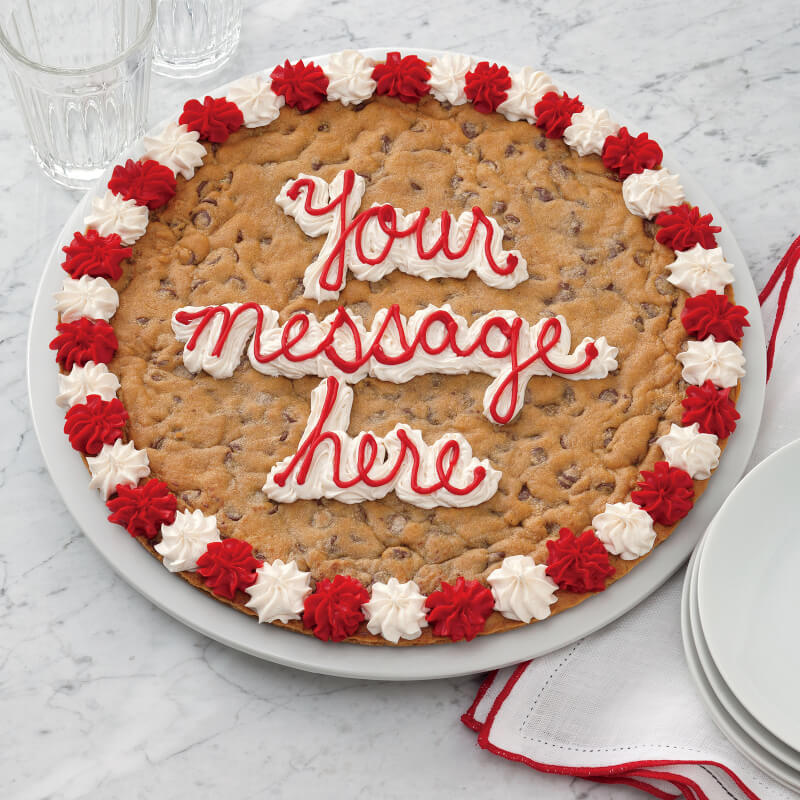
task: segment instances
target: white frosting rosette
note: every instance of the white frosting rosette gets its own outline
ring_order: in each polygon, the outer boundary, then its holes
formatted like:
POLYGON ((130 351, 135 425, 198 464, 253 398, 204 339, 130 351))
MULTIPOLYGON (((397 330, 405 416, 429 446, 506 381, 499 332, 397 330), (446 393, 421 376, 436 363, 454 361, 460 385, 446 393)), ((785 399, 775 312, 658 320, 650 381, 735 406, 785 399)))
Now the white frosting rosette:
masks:
POLYGON ((99 490, 106 500, 114 493, 118 484, 136 486, 139 480, 150 475, 149 462, 146 450, 137 450, 132 442, 123 443, 119 438, 112 444, 104 444, 99 454, 93 457, 87 457, 87 463, 92 476, 88 487, 99 490))
POLYGON ((277 95, 271 88, 271 79, 260 74, 256 74, 241 79, 228 87, 225 98, 236 105, 242 113, 245 127, 252 128, 267 125, 279 116, 281 107, 286 103, 283 95, 277 95))
POLYGON ((745 358, 741 350, 734 342, 728 341, 718 342, 712 337, 699 341, 691 340, 687 341, 687 349, 677 355, 677 360, 683 365, 682 376, 690 385, 701 385, 707 380, 711 380, 717 387, 726 388, 736 386, 739 379, 745 375, 745 358))
POLYGON ((624 560, 632 560, 647 554, 653 547, 656 535, 650 515, 637 505, 631 502, 606 504, 605 511, 595 516, 591 523, 597 536, 609 553, 620 556, 624 560))
POLYGON ((147 207, 137 204, 135 200, 126 200, 108 190, 103 196, 93 198, 91 204, 91 211, 84 220, 87 227, 96 229, 100 235, 105 236, 116 233, 120 236, 122 243, 130 246, 143 235, 147 227, 149 215, 147 207))
POLYGON ((346 106, 351 104, 356 105, 370 98, 375 91, 376 83, 371 76, 375 62, 358 51, 350 50, 345 50, 330 56, 325 71, 329 81, 327 91, 327 99, 333 101, 337 100, 346 106))
POLYGON ((57 404, 63 408, 68 409, 75 405, 84 403, 89 395, 99 395, 103 401, 109 401, 115 397, 120 384, 116 375, 108 370, 105 364, 97 364, 90 360, 83 366, 73 366, 69 374, 58 374, 59 389, 56 399, 57 404))
POLYGON ((646 169, 641 172, 629 175, 623 182, 622 189, 623 199, 628 210, 633 214, 649 220, 672 206, 678 205, 684 201, 684 194, 678 175, 663 169, 646 169))
POLYGON ((570 125, 564 131, 564 142, 582 156, 593 154, 600 155, 607 137, 618 133, 620 125, 613 120, 606 109, 595 109, 586 107, 581 111, 573 114, 570 125))
POLYGON ((400 638, 411 640, 418 638, 421 634, 421 629, 428 626, 425 608, 425 596, 420 593, 418 585, 412 580, 401 584, 395 577, 391 577, 387 583, 377 582, 372 585, 370 601, 362 606, 367 622, 367 627, 370 632, 394 643, 398 642, 400 638))
POLYGON ((76 280, 68 277, 64 279, 61 290, 54 294, 56 311, 60 314, 63 322, 73 321, 81 317, 108 320, 115 314, 118 307, 119 299, 118 294, 104 278, 99 277, 95 278, 85 275, 76 280))
POLYGON ((460 105, 468 102, 464 91, 466 74, 472 69, 472 60, 466 55, 446 53, 431 59, 429 85, 433 96, 441 102, 448 102, 452 105, 460 105))
POLYGON ((533 618, 540 620, 547 618, 550 614, 550 607, 557 599, 555 595, 558 586, 546 573, 546 565, 536 564, 531 557, 522 555, 505 557, 500 567, 494 570, 487 578, 496 602, 494 608, 507 618, 527 623, 533 618))
POLYGON ((511 76, 511 85, 507 92, 507 98, 497 107, 497 111, 501 113, 510 121, 526 120, 531 123, 536 122, 535 106, 547 92, 558 92, 557 88, 548 75, 543 72, 534 70, 527 66, 511 76))
POLYGON ((270 563, 265 563, 256 572, 256 581, 244 590, 251 596, 245 605, 256 612, 260 623, 279 621, 283 623, 301 618, 305 597, 312 592, 310 573, 299 570, 295 561, 284 563, 280 558, 270 563))
POLYGON ((717 293, 722 293, 726 286, 734 282, 732 274, 732 265, 725 260, 721 248, 705 249, 699 244, 685 251, 677 253, 675 261, 667 266, 671 273, 667 279, 672 284, 685 291, 691 296, 696 296, 711 290, 717 293))
POLYGON ((209 543, 220 541, 216 518, 212 516, 206 517, 198 508, 193 511, 181 511, 176 513, 175 521, 169 525, 161 525, 161 540, 154 548, 163 558, 163 564, 170 572, 191 571, 197 569, 197 561, 205 552, 209 543))
POLYGON ((662 436, 656 441, 662 450, 667 461, 671 466, 679 468, 688 473, 691 478, 701 480, 709 478, 713 469, 718 466, 721 451, 717 443, 719 438, 714 434, 700 433, 698 422, 684 428, 673 423, 668 434, 662 436))
POLYGON ((145 149, 143 158, 155 160, 171 169, 176 175, 180 174, 187 180, 192 179, 196 167, 202 166, 203 158, 206 154, 206 147, 199 142, 200 137, 198 131, 190 131, 186 125, 170 122, 161 133, 151 137, 145 136, 143 141, 145 149))

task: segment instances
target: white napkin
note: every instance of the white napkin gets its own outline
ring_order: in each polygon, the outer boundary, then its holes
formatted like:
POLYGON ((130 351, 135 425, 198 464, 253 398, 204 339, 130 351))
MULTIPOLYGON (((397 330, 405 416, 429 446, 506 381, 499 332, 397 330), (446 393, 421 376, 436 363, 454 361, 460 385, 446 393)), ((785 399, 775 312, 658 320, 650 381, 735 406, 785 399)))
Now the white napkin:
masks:
POLYGON ((695 690, 685 662, 680 635, 680 600, 683 570, 640 606, 599 632, 547 656, 490 674, 463 722, 479 732, 479 744, 490 751, 541 770, 634 786, 658 797, 682 797, 713 800, 791 800, 798 797, 763 774, 727 742, 712 721, 695 690))

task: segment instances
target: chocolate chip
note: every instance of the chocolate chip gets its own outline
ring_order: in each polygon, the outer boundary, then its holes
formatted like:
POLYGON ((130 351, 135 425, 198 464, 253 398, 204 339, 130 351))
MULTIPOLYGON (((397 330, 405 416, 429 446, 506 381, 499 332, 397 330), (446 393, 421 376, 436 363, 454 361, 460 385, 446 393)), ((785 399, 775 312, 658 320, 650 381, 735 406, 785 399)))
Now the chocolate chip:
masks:
POLYGON ((562 449, 569 449, 569 445, 568 440, 566 435, 562 434, 559 438, 560 445, 562 449))
POLYGON ((644 321, 641 316, 637 316, 633 321, 633 325, 638 332, 644 332, 644 321))
POLYGON ((241 229, 240 228, 237 232, 236 243, 239 243, 243 241, 244 237, 244 235, 241 229))
POLYGON ((588 265, 593 265, 597 263, 597 258, 587 253, 582 253, 580 257, 583 262, 588 265))
POLYGON ((205 228, 209 226, 211 222, 211 218, 207 211, 202 210, 195 213, 191 218, 194 225, 199 228, 205 228))
POLYGON ((208 180, 202 180, 198 185, 196 189, 196 194, 197 192, 198 197, 201 197, 203 191, 208 184, 208 180))
POLYGON ((541 202, 546 203, 551 202, 554 198, 553 194, 546 188, 537 186, 533 190, 536 195, 541 202))
POLYGON ((422 188, 420 185, 413 181, 411 181, 410 184, 411 188, 416 191, 420 191, 422 188))
POLYGON ((204 198, 199 202, 209 204, 213 206, 217 206, 218 204, 216 199, 212 198, 204 198))
POLYGON ((580 475, 577 465, 573 465, 566 470, 558 474, 557 478, 557 482, 562 488, 567 489, 571 488, 576 482, 579 479, 580 475))
POLYGON ((388 135, 384 134, 381 137, 381 150, 384 154, 388 154, 391 149, 392 140, 388 135))
POLYGON ((608 447, 613 439, 614 435, 616 431, 616 428, 611 427, 605 429, 603 433, 602 441, 603 447, 608 447))
POLYGON ((478 136, 480 132, 476 125, 468 121, 462 123, 461 127, 464 134, 468 139, 473 139, 478 136))
POLYGON ((614 483, 605 482, 601 482, 595 486, 595 490, 601 493, 606 494, 611 494, 615 487, 614 483))
POLYGON ((394 547, 396 548, 392 548, 392 557, 395 559, 400 560, 408 558, 411 556, 411 552, 407 549, 399 547, 394 547))
POLYGON ((322 165, 322 162, 318 159, 313 159, 311 163, 311 166, 312 170, 316 171, 320 169, 322 165))
POLYGON ((614 388, 608 388, 601 391, 598 396, 598 399, 605 402, 616 403, 618 399, 618 393, 614 388))
POLYGON ((458 188, 460 183, 463 181, 463 177, 456 175, 452 175, 450 182, 451 188, 456 189, 458 188))
POLYGON ((530 456, 531 458, 531 466, 537 466, 543 463, 547 460, 547 453, 544 448, 540 447, 536 447, 531 450, 530 456))
POLYGON ((152 443, 151 448, 153 449, 160 450, 163 446, 165 440, 164 437, 159 437, 156 441, 152 443))
POLYGON ((503 214, 507 208, 507 204, 503 201, 499 201, 495 200, 492 206, 491 213, 495 215, 503 214))
POLYGON ((547 140, 545 136, 540 136, 540 138, 536 140, 535 145, 536 149, 544 152, 547 148, 547 140))
POLYGON ((510 214, 506 214, 504 218, 508 223, 515 225, 520 223, 520 219, 516 215, 510 214))
POLYGON ((518 498, 521 502, 529 499, 531 495, 527 485, 523 485, 518 494, 518 498))
POLYGON ((279 437, 279 441, 282 442, 286 440, 288 436, 288 430, 286 430, 281 433, 279 437))
POLYGON ((231 509, 226 509, 224 513, 230 520, 235 521, 239 521, 243 517, 243 513, 237 510, 231 509))
POLYGON ((317 130, 321 132, 326 132, 329 130, 329 126, 328 122, 323 122, 318 126, 317 130))
POLYGON ((675 295, 677 291, 675 287, 661 275, 655 276, 654 283, 655 287, 658 293, 664 296, 675 295))
POLYGON ((144 326, 148 324, 150 320, 150 318, 146 317, 138 317, 137 316, 136 321, 139 325, 144 326))
POLYGON ((506 148, 504 154, 507 158, 520 153, 520 151, 516 148, 514 144, 509 144, 506 148))
POLYGON ((644 219, 643 218, 642 223, 644 232, 647 237, 652 239, 655 238, 657 227, 654 222, 644 219))
POLYGON ((485 165, 485 166, 493 171, 497 172, 498 168, 497 163, 493 161, 488 159, 482 159, 480 163, 485 165))

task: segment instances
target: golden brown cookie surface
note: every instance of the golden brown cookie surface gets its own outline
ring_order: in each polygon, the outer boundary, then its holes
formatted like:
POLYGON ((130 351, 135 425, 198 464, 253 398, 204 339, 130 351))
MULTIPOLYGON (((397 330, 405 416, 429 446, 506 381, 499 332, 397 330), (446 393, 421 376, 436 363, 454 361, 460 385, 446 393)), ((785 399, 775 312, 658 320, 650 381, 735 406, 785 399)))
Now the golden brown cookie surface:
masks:
MULTIPOLYGON (((316 580, 342 573, 364 582, 414 579, 426 595, 459 575, 484 580, 506 555, 525 554, 546 561, 545 540, 563 527, 582 532, 607 503, 627 500, 639 474, 662 457, 654 440, 680 419, 683 388, 677 354, 688 337, 678 318, 684 295, 665 280, 674 252, 654 241, 655 227, 626 211, 619 180, 595 156, 580 158, 559 140, 547 140, 534 125, 479 113, 469 106, 446 108, 429 97, 416 106, 378 97, 357 110, 328 102, 304 115, 286 107, 269 127, 237 131, 225 144, 213 147, 191 181, 178 180, 178 195, 152 218, 119 285, 120 307, 112 322, 121 346, 110 367, 121 379, 120 397, 130 415, 129 437, 147 451, 153 475, 167 483, 183 506, 216 516, 221 534, 249 541, 260 558, 294 560, 316 580), (469 321, 494 309, 510 309, 534 323, 543 316, 564 315, 575 339, 604 336, 619 349, 619 369, 604 380, 571 381, 559 376, 532 378, 520 416, 511 425, 493 426, 481 412, 489 376, 422 375, 403 385, 368 378, 356 385, 350 433, 370 429, 382 435, 401 422, 419 429, 428 443, 451 430, 466 436, 477 458, 488 458, 503 475, 494 498, 475 508, 426 510, 403 503, 394 496, 353 506, 330 500, 274 504, 260 491, 270 467, 296 450, 307 419, 316 378, 291 380, 260 375, 245 360, 230 380, 187 372, 169 320, 178 307, 252 301, 281 310, 281 321, 300 308, 322 317, 342 303, 362 315, 368 327, 376 310, 397 303, 405 316, 429 304, 448 304, 469 321), (491 289, 477 278, 424 280, 394 271, 376 284, 349 279, 338 301, 319 304, 303 297, 302 275, 324 241, 307 237, 274 201, 283 184, 303 172, 330 180, 347 167, 367 178, 363 209, 378 201, 413 211, 423 207, 457 214, 476 206, 496 219, 506 233, 502 246, 521 250, 531 277, 512 290, 491 289)), ((561 591, 553 612, 572 606, 580 597, 561 591)), ((517 624, 493 614, 487 630, 500 630, 517 624)), ((611 556, 619 578, 632 565, 611 556)), ((656 524, 659 542, 669 530, 656 524)))

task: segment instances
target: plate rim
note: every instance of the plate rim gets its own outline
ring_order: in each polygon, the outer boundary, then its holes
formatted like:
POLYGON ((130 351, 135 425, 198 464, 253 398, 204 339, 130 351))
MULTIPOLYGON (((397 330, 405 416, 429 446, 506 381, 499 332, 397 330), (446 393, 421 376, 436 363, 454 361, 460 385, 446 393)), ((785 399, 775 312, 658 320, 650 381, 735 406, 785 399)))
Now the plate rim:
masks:
POLYGON ((696 551, 689 563, 683 585, 681 596, 681 635, 687 666, 695 688, 714 723, 732 746, 755 766, 783 786, 795 792, 800 790, 800 774, 782 762, 755 740, 747 741, 752 738, 741 727, 716 694, 704 671, 694 643, 690 611, 690 585, 698 556, 696 551), (751 748, 756 747, 755 754, 751 748))
POLYGON ((688 606, 690 630, 695 651, 707 682, 719 702, 735 722, 750 739, 783 764, 797 774, 799 790, 800 788, 800 753, 775 736, 748 712, 725 682, 712 658, 703 634, 697 603, 697 575, 703 552, 705 541, 705 536, 698 544, 696 549, 697 555, 690 564, 687 578, 690 583, 689 587, 688 606))
MULTIPOLYGON (((28 394, 35 431, 47 467, 68 510, 86 536, 123 579, 156 606, 189 627, 221 643, 260 658, 302 670, 342 677, 381 680, 424 680, 462 676, 510 665, 557 650, 607 625, 646 598, 676 572, 686 560, 719 505, 744 472, 758 433, 765 396, 766 354, 764 334, 757 294, 747 263, 726 219, 698 183, 668 157, 663 164, 680 175, 688 197, 723 226, 717 240, 735 267, 737 300, 748 307, 751 324, 743 344, 748 366, 738 404, 742 418, 711 483, 692 511, 672 535, 631 571, 604 592, 540 624, 529 625, 498 635, 479 637, 468 643, 447 643, 421 647, 371 647, 349 644, 334 647, 307 636, 268 625, 259 625, 242 613, 216 602, 162 568, 142 546, 106 520, 104 501, 88 489, 86 472, 78 454, 67 447, 62 431, 63 413, 55 403, 57 370, 47 346, 54 332, 54 315, 49 296, 60 284, 59 246, 69 242, 92 196, 107 182, 111 167, 82 198, 62 228, 49 255, 37 289, 31 313, 26 354, 28 394)), ((362 53, 376 58, 393 49, 427 58, 453 51, 401 47, 360 49, 362 53)), ((121 159, 141 154, 141 140, 116 158, 121 159)), ((175 117, 170 116, 150 129, 156 132, 175 117)), ((325 63, 328 56, 310 56, 316 63, 325 63)), ((208 93, 222 92, 229 82, 208 93)))
POLYGON ((712 622, 719 615, 714 610, 715 593, 710 584, 719 582, 720 575, 719 570, 725 570, 728 560, 713 556, 719 551, 722 539, 719 531, 726 529, 726 553, 731 554, 731 526, 736 530, 736 525, 725 526, 724 522, 749 491, 749 487, 762 480, 762 476, 779 467, 786 458, 797 464, 800 460, 800 437, 782 446, 754 467, 732 491, 720 508, 708 530, 702 556, 698 561, 697 591, 699 618, 704 638, 715 666, 731 691, 752 717, 773 735, 795 750, 800 751, 800 724, 792 724, 782 711, 779 704, 772 704, 766 709, 746 683, 738 679, 736 669, 731 667, 732 660, 727 654, 726 639, 712 622), (707 558, 709 552, 713 555, 707 558))

